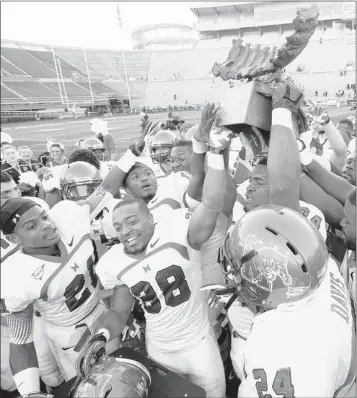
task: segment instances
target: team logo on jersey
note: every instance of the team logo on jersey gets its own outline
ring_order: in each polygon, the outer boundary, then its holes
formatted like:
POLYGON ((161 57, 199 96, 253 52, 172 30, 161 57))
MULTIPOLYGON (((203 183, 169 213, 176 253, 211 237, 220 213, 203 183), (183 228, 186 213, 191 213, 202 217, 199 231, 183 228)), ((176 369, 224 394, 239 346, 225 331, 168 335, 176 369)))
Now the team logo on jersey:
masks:
POLYGON ((76 263, 70 268, 74 270, 75 273, 79 267, 76 263))
POLYGON ((150 244, 150 248, 153 248, 158 242, 160 238, 159 237, 156 241, 150 244))
POLYGON ((67 246, 72 247, 74 239, 74 236, 73 236, 70 243, 67 244, 69 245, 67 246))
POLYGON ((292 284, 292 279, 287 270, 287 264, 288 260, 286 256, 280 252, 276 247, 265 247, 258 249, 254 249, 258 242, 257 238, 253 235, 249 235, 246 240, 243 256, 251 251, 255 251, 256 253, 249 262, 243 264, 241 270, 241 276, 245 279, 254 284, 267 291, 272 291, 273 283, 279 277, 286 287, 292 284))
POLYGON ((143 266, 143 270, 146 272, 152 271, 151 270, 151 269, 149 265, 145 266, 143 266))
POLYGON ((42 280, 42 278, 44 274, 44 270, 45 262, 43 265, 36 269, 32 275, 34 278, 34 279, 38 280, 42 280))

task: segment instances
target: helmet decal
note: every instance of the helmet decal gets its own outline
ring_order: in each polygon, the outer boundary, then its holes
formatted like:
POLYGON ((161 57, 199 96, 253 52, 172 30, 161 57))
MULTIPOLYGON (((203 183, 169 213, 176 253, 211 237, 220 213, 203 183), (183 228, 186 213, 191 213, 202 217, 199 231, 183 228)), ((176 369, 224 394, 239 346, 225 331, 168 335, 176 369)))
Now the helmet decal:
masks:
POLYGON ((247 255, 250 251, 255 251, 256 255, 251 260, 251 261, 248 267, 247 261, 241 265, 241 277, 267 291, 273 292, 273 282, 278 278, 280 278, 284 285, 288 286, 292 284, 292 279, 288 272, 288 257, 280 252, 276 247, 263 247, 255 250, 258 240, 255 235, 250 235, 246 238, 243 256, 247 255))

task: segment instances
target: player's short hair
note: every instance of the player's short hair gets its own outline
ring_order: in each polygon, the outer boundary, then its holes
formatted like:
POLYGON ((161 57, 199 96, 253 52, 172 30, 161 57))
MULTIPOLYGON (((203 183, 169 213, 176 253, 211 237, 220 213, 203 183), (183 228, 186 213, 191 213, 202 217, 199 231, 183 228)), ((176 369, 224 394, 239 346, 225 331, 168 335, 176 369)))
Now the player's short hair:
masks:
POLYGON ((5 150, 9 149, 13 149, 13 150, 17 151, 16 147, 10 144, 6 144, 1 147, 2 154, 3 154, 5 150))
POLYGON ((183 147, 192 149, 192 141, 186 140, 179 140, 175 142, 172 148, 173 149, 179 147, 183 147))
POLYGON ((348 200, 355 208, 356 206, 356 189, 354 189, 348 196, 348 200))
POLYGON ((347 124, 351 130, 353 129, 353 125, 352 121, 346 118, 344 119, 342 119, 337 123, 342 124, 347 124))
POLYGON ((136 162, 130 169, 126 174, 124 180, 123 179, 123 184, 124 188, 127 188, 127 182, 129 177, 131 173, 137 169, 145 167, 150 168, 148 169, 152 170, 150 167, 145 164, 140 162, 136 162))
POLYGON ((85 162, 90 164, 94 166, 98 170, 100 170, 100 162, 95 155, 93 151, 81 148, 80 149, 74 150, 70 155, 68 160, 68 164, 70 164, 79 161, 85 162))
POLYGON ((1 170, 1 179, 0 183, 5 183, 13 181, 13 179, 11 175, 5 171, 1 170))
POLYGON ((141 198, 127 197, 127 198, 116 204, 116 205, 113 210, 113 212, 118 209, 123 207, 127 205, 136 204, 138 205, 139 209, 149 216, 150 212, 145 202, 141 198))

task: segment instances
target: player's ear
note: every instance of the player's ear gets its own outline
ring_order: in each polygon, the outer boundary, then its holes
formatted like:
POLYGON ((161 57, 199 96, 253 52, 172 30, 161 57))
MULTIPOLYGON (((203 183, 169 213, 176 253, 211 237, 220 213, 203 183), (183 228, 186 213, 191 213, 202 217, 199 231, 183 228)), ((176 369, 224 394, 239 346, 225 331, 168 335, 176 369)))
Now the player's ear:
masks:
POLYGON ((13 233, 14 234, 7 235, 6 238, 12 243, 17 245, 22 243, 20 238, 15 234, 13 233))

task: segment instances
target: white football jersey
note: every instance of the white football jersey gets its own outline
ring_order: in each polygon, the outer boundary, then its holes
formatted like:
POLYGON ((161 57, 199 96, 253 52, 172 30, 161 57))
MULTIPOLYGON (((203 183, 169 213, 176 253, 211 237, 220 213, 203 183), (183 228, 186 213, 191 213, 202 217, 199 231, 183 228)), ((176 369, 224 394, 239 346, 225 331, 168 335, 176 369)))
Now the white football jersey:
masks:
POLYGON ((99 285, 93 269, 94 262, 93 245, 90 236, 90 209, 88 205, 81 206, 71 201, 61 201, 48 212, 60 232, 62 239, 59 246, 62 253, 61 257, 42 255, 27 255, 21 249, 10 256, 2 266, 1 275, 1 297, 5 299, 6 308, 10 312, 17 312, 25 309, 32 301, 45 320, 60 326, 72 326, 87 316, 97 305, 99 301, 99 285))
MULTIPOLYGON (((8 240, 1 230, 1 238, 0 236, 1 241, 1 263, 2 263, 15 252, 19 249, 19 246, 14 244, 8 240)), ((47 203, 43 200, 39 198, 35 197, 24 197, 32 200, 39 204, 41 207, 47 211, 49 211, 49 207, 47 203)))
POLYGON ((191 248, 187 241, 187 236, 189 220, 192 213, 184 208, 171 213, 170 218, 158 222, 155 227, 155 231, 148 245, 144 255, 136 256, 125 254, 122 244, 111 248, 100 260, 96 268, 97 273, 104 288, 111 289, 118 285, 125 284, 130 288, 132 295, 139 299, 145 312, 146 322, 146 341, 159 351, 176 351, 189 349, 194 346, 207 334, 209 327, 207 313, 203 293, 199 291, 202 282, 201 261, 201 253, 191 248))
MULTIPOLYGON (((242 307, 238 301, 235 301, 228 311, 228 316, 233 328, 239 335, 245 339, 247 338, 250 331, 254 315, 247 307, 242 307)), ((300 206, 304 216, 318 229, 325 241, 327 237, 325 219, 321 211, 316 207, 303 201, 300 201, 300 206)), ((238 202, 236 202, 233 209, 233 221, 238 222, 245 213, 243 206, 238 202)))
POLYGON ((331 259, 328 266, 328 270, 324 280, 314 296, 293 304, 279 306, 276 310, 271 310, 255 316, 251 332, 247 340, 244 351, 244 377, 238 391, 238 397, 252 397, 256 398, 264 396, 279 397, 338 397, 355 396, 349 394, 353 388, 356 373, 355 362, 355 334, 350 302, 346 286, 335 262, 331 259))

